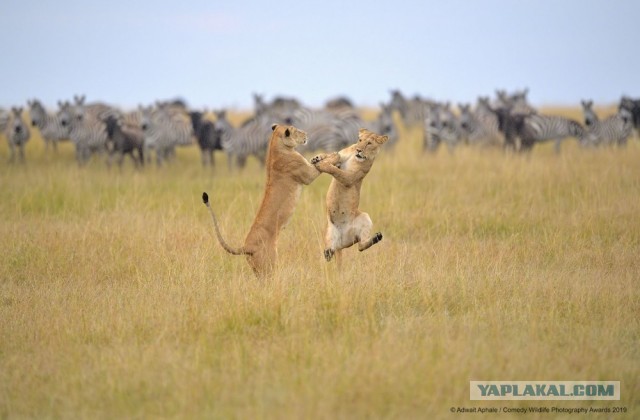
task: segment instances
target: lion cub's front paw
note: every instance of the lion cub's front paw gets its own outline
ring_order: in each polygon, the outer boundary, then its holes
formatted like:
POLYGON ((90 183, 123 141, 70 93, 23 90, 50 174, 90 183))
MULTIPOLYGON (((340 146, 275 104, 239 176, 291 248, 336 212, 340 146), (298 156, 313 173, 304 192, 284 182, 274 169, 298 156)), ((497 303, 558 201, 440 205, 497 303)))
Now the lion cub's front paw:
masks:
POLYGON ((326 156, 327 155, 318 155, 314 157, 313 157, 310 162, 315 165, 316 164, 323 160, 326 156))

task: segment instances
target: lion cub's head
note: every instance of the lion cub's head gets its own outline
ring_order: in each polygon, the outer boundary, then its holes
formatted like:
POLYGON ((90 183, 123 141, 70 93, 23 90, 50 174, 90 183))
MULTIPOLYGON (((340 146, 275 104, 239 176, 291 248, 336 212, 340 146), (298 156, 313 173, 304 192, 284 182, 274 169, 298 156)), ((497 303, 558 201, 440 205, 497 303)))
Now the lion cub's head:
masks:
POLYGON ((307 133, 291 125, 287 126, 277 124, 273 124, 272 129, 273 133, 271 142, 275 138, 280 139, 283 145, 289 148, 293 148, 307 143, 307 133))
POLYGON ((382 136, 363 128, 362 127, 359 131, 358 143, 356 145, 356 152, 355 156, 358 161, 367 161, 365 160, 373 161, 377 155, 380 147, 383 144, 389 139, 387 135, 382 136))

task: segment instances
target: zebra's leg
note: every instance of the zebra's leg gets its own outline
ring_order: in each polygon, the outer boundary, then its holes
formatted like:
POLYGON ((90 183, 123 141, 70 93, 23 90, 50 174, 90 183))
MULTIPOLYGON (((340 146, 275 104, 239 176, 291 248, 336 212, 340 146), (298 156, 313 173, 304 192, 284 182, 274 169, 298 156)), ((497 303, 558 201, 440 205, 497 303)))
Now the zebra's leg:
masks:
POLYGON ((9 142, 10 152, 9 163, 13 163, 15 160, 15 154, 16 154, 15 150, 15 146, 11 141, 9 142))
POLYGON ((561 145, 562 139, 560 138, 556 138, 554 144, 554 150, 556 154, 560 154, 561 150, 561 145))
POLYGON ((239 169, 243 169, 246 165, 247 157, 246 155, 238 155, 236 158, 237 166, 239 169))
POLYGON ((21 142, 18 147, 19 147, 19 157, 20 163, 25 163, 25 154, 24 150, 25 144, 22 142, 21 142))
POLYGON ((110 150, 108 154, 106 162, 108 170, 110 170, 112 165, 113 157, 113 156, 115 153, 115 151, 114 150, 110 150))
MULTIPOLYGON (((122 171, 123 164, 125 155, 125 153, 121 151, 119 151, 118 154, 118 162, 119 170, 122 171)), ((132 159, 134 159, 132 153, 131 155, 132 159)))
POLYGON ((201 149, 201 163, 203 167, 209 166, 208 165, 207 158, 207 153, 205 149, 201 149))

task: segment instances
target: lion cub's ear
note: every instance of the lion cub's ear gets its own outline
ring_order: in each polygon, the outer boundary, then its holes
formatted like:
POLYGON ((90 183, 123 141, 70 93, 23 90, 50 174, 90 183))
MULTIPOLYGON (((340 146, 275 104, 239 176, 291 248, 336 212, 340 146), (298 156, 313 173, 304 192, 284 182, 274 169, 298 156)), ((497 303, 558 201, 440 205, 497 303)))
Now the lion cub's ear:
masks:
POLYGON ((272 128, 272 132, 273 130, 274 132, 277 127, 279 125, 274 123, 271 128, 272 128))
POLYGON ((383 144, 387 142, 386 141, 390 138, 389 137, 385 135, 386 136, 376 136, 378 137, 374 140, 379 144, 383 144))

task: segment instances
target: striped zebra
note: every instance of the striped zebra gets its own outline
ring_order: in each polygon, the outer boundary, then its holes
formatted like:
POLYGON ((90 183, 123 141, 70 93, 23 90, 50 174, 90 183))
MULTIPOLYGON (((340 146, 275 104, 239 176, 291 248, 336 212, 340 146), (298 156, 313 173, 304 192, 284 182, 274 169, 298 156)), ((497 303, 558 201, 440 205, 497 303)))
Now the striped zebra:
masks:
POLYGON ((466 140, 467 144, 474 146, 497 146, 503 144, 503 137, 498 127, 498 122, 496 117, 492 112, 484 113, 482 106, 477 106, 473 111, 470 104, 459 104, 460 115, 459 120, 462 137, 466 140))
POLYGON ((578 139, 579 143, 583 146, 586 136, 586 132, 580 123, 574 120, 560 116, 538 114, 536 113, 527 115, 523 114, 511 113, 510 109, 499 108, 493 110, 497 117, 499 122, 499 127, 505 137, 505 149, 510 149, 523 152, 530 151, 535 144, 551 140, 555 140, 555 151, 559 154, 561 142, 565 139, 571 137, 578 139))
POLYGON ((556 153, 560 152, 561 141, 570 137, 576 138, 581 145, 585 144, 586 132, 580 123, 574 120, 560 116, 540 114, 534 111, 527 113, 514 111, 512 107, 499 107, 495 108, 488 106, 488 110, 494 114, 498 121, 499 130, 504 134, 504 149, 523 152, 530 151, 536 143, 541 143, 554 139, 556 153))
MULTIPOLYGON (((31 120, 32 126, 37 127, 40 132, 41 136, 45 143, 45 149, 48 153, 51 144, 54 152, 57 152, 57 146, 59 141, 66 141, 70 139, 69 132, 69 127, 63 125, 58 114, 48 113, 42 104, 39 100, 35 99, 27 102, 29 106, 29 113, 31 120)), ((59 101, 58 103, 59 107, 63 107, 63 103, 59 101)))
POLYGON ((201 152, 201 160, 203 166, 215 166, 215 161, 214 152, 217 150, 222 150, 221 135, 215 130, 215 126, 213 122, 205 117, 205 113, 200 111, 191 111, 189 114, 192 124, 194 134, 201 152))
POLYGON ((509 95, 505 90, 496 90, 496 101, 495 108, 509 109, 511 115, 520 115, 518 114, 526 115, 537 112, 528 102, 527 98, 528 92, 528 88, 521 91, 516 91, 509 95))
POLYGON ((30 131, 28 126, 22 116, 23 107, 12 107, 11 112, 8 116, 5 128, 5 134, 7 138, 10 150, 10 157, 9 162, 14 163, 16 156, 16 148, 20 162, 25 163, 25 157, 24 148, 30 137, 30 131))
POLYGON ((0 134, 4 134, 10 117, 10 112, 2 108, 0 108, 0 134))
POLYGON ((105 123, 101 117, 106 118, 114 112, 100 107, 84 106, 84 100, 76 100, 74 106, 69 103, 64 103, 58 112, 57 116, 63 126, 69 127, 69 137, 74 145, 76 152, 76 160, 81 167, 86 164, 94 154, 101 154, 106 151, 107 139, 108 137, 105 123))
POLYGON ((449 103, 434 103, 429 107, 429 111, 424 121, 423 151, 436 152, 442 142, 446 143, 449 152, 453 152, 453 150, 460 141, 463 136, 463 132, 459 124, 458 118, 452 111, 449 103))
POLYGON ((160 106, 152 107, 154 106, 140 107, 141 117, 141 127, 144 133, 144 142, 145 154, 149 156, 152 149, 155 153, 157 166, 162 166, 164 162, 172 157, 175 153, 176 146, 188 146, 193 144, 194 140, 193 128, 190 117, 186 114, 182 108, 173 106, 169 104, 161 104, 160 106))
POLYGON ((121 170, 125 154, 129 154, 136 168, 140 167, 144 165, 144 133, 139 125, 127 123, 124 117, 120 118, 110 115, 105 122, 108 137, 107 142, 108 158, 107 163, 108 169, 112 165, 114 157, 118 154, 118 164, 121 170))
POLYGON ((363 126, 363 122, 355 110, 346 108, 338 110, 329 111, 321 109, 300 108, 294 112, 292 118, 287 122, 306 132, 308 136, 308 140, 306 145, 298 147, 299 153, 307 153, 319 151, 324 151, 328 152, 337 151, 357 141, 359 129, 363 126))
POLYGON ((265 160, 269 140, 272 132, 271 125, 275 122, 268 112, 263 112, 260 116, 255 116, 244 122, 241 126, 236 128, 228 121, 226 111, 223 110, 215 112, 216 118, 214 125, 215 132, 220 136, 221 146, 227 156, 228 165, 231 171, 234 165, 239 168, 243 168, 246 164, 246 161, 249 156, 255 156, 263 165, 265 160))
POLYGON ((633 128, 632 113, 625 107, 620 108, 616 114, 610 116, 601 121, 593 109, 593 101, 589 100, 588 101, 582 100, 581 103, 583 110, 585 124, 587 128, 587 145, 614 145, 625 146, 633 128))
POLYGON ((622 96, 618 109, 625 109, 630 112, 632 116, 633 126, 636 132, 636 136, 638 136, 638 131, 640 131, 640 100, 635 100, 626 96, 622 96))

